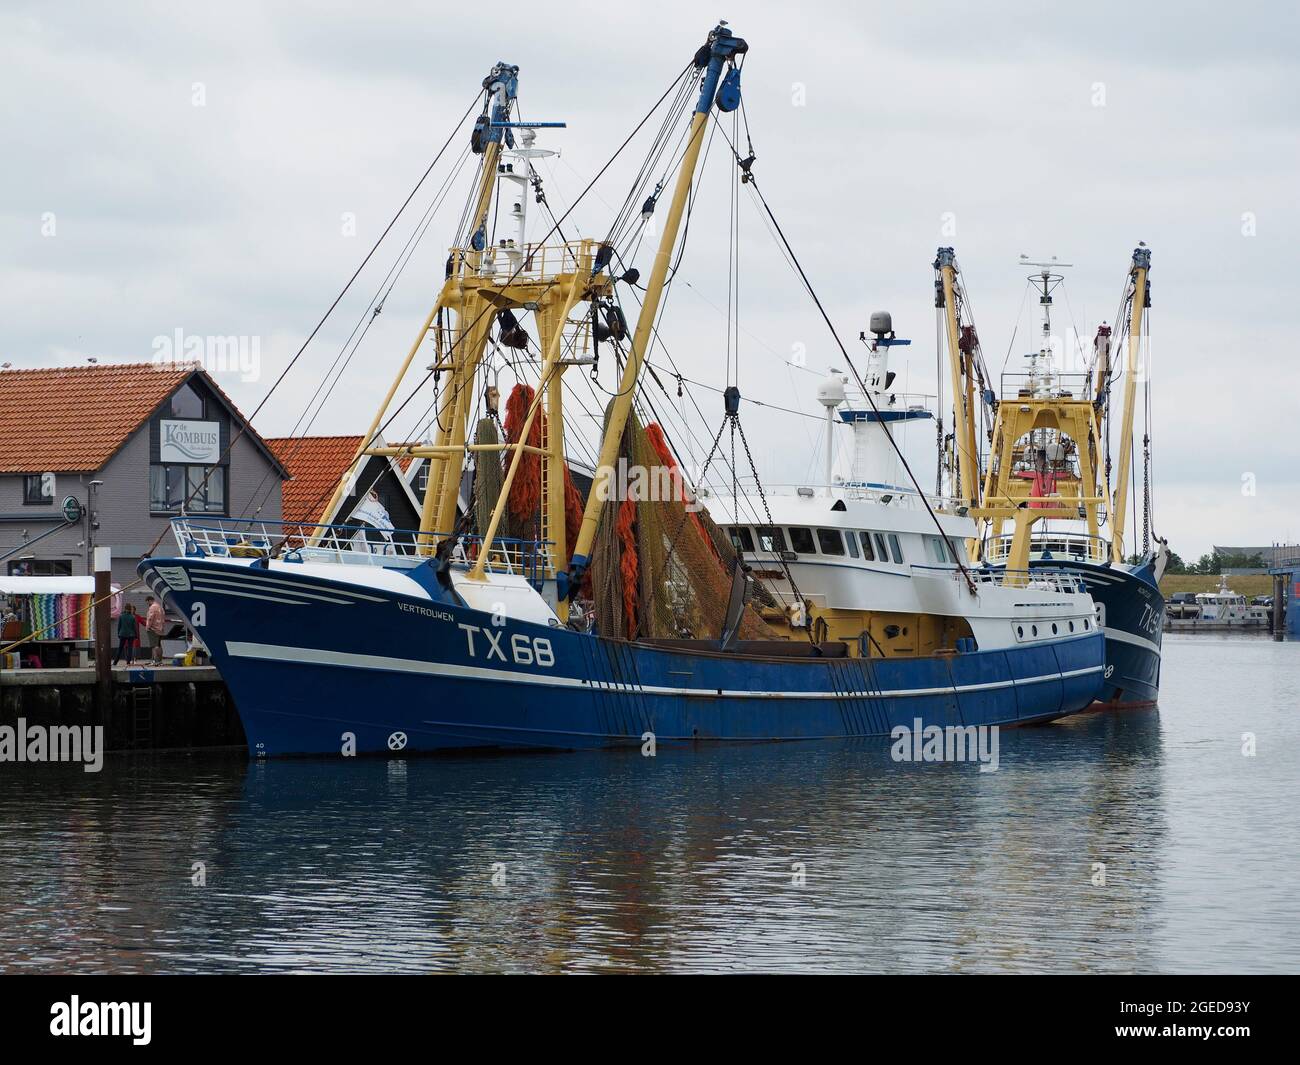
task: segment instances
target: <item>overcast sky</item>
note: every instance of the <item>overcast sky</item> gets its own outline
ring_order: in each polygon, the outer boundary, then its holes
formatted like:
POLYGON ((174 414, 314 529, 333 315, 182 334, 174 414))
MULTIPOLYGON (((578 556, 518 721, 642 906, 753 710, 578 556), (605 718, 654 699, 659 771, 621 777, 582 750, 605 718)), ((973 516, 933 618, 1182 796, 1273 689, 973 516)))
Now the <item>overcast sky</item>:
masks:
MULTIPOLYGON (((761 185, 846 342, 854 344, 872 309, 890 309, 899 334, 913 337, 907 387, 932 392, 935 372, 931 261, 939 244, 956 246, 990 368, 1017 368, 1036 328, 1018 255, 1072 262, 1058 316, 1088 337, 1116 311, 1132 249, 1142 239, 1152 248, 1156 529, 1191 559, 1218 543, 1255 544, 1300 537, 1300 374, 1295 367, 1293 263, 1300 245, 1300 20, 1291 4, 896 4, 738 3, 731 12, 664 0, 652 6, 566 3, 548 18, 545 5, 359 4, 32 4, 0 3, 0 132, 4 149, 0 213, 0 360, 18 366, 149 360, 161 335, 257 337, 262 363, 253 381, 231 371, 217 378, 247 414, 254 409, 414 184, 498 58, 519 64, 523 117, 568 121, 543 141, 563 154, 542 169, 556 211, 568 205, 691 56, 719 15, 751 43, 743 85, 761 185)), ((814 414, 817 377, 843 360, 745 196, 740 215, 741 387, 747 396, 814 414), (802 344, 808 369, 788 364, 802 344)), ((684 375, 723 387, 730 162, 717 150, 709 158, 683 267, 669 299, 664 338, 684 375)), ((362 432, 437 291, 463 196, 450 197, 312 432, 362 432)), ((408 217, 254 423, 264 435, 287 434, 463 145, 459 138, 408 217)), ((765 478, 794 482, 817 470, 818 425, 811 419, 748 406, 743 417, 765 478)), ((575 211, 569 234, 602 235, 646 146, 639 141, 575 211)), ((697 436, 711 436, 722 413, 718 395, 698 389, 708 425, 686 408, 697 436)), ((932 458, 910 441, 923 483, 933 478, 932 458)), ((390 438, 421 430, 395 421, 390 438)))

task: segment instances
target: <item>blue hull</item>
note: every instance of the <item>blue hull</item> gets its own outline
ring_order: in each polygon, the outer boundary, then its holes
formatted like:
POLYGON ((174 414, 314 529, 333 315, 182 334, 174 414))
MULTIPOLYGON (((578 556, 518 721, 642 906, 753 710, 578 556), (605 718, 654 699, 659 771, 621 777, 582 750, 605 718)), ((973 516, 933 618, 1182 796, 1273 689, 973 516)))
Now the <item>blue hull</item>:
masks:
POLYGON ((610 640, 515 620, 497 626, 490 615, 460 605, 272 571, 214 564, 198 559, 146 559, 138 566, 142 576, 188 618, 202 603, 202 635, 235 700, 253 756, 340 754, 351 733, 356 752, 428 752, 468 748, 592 748, 640 745, 648 732, 661 744, 717 740, 780 740, 886 735, 896 726, 1016 725, 1045 721, 1085 709, 1097 698, 1105 663, 1101 632, 1012 649, 916 659, 759 657, 610 640))
POLYGON ((1115 706, 1153 705, 1158 699, 1165 604, 1148 562, 1131 568, 1083 562, 1069 559, 1032 561, 1031 568, 1041 567, 1078 575, 1099 607, 1099 623, 1103 626, 1106 638, 1106 664, 1103 687, 1097 702, 1115 706))

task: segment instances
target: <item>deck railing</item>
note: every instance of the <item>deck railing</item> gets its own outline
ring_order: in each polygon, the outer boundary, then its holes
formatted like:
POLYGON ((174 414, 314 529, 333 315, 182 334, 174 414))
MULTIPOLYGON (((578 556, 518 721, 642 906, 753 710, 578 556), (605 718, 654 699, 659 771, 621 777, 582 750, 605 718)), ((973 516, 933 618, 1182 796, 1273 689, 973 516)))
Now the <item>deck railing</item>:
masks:
MULTIPOLYGON (((432 558, 431 543, 448 538, 446 534, 400 529, 380 529, 367 525, 297 523, 238 518, 184 517, 172 519, 172 530, 182 554, 188 557, 242 558, 277 558, 289 562, 318 562, 400 569, 416 567, 432 558)), ((537 580, 553 576, 548 541, 497 537, 491 547, 486 568, 489 572, 514 574, 537 580)), ((482 541, 478 536, 460 535, 452 549, 452 562, 468 565, 477 560, 482 541)))
MULTIPOLYGON (((1060 533, 1042 532, 1031 535, 1030 548, 1031 557, 1040 556, 1045 550, 1055 558, 1102 562, 1110 557, 1110 546, 1108 541, 1101 537, 1083 533, 1060 533)), ((1009 556, 1013 538, 1010 534, 988 538, 985 542, 984 556, 991 561, 1003 561, 1009 556)))
MULTIPOLYGON (((1066 594, 1082 592, 1086 590, 1083 580, 1077 575, 1068 571, 1034 567, 1031 571, 983 568, 967 566, 966 572, 977 585, 1006 586, 1047 590, 1066 594)), ((953 565, 929 564, 913 564, 909 567, 915 576, 932 577, 948 577, 956 582, 964 580, 961 570, 953 565)))
POLYGON ((451 248, 451 276, 463 278, 474 277, 488 278, 503 283, 539 281, 584 270, 589 272, 598 242, 589 239, 568 242, 515 244, 512 240, 490 245, 481 250, 462 248, 451 248))

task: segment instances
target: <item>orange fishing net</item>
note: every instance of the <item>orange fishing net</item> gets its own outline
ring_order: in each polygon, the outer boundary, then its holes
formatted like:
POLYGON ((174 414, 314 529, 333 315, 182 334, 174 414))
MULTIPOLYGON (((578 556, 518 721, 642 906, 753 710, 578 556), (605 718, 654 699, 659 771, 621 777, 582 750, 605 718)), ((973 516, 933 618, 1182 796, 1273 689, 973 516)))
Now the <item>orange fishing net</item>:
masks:
MULTIPOLYGON (((623 638, 717 638, 724 624, 736 554, 728 538, 689 495, 677 463, 660 427, 653 423, 643 429, 633 415, 624 435, 620 467, 615 473, 592 553, 591 572, 597 631, 602 635, 623 638)), ((777 637, 751 606, 746 607, 739 634, 745 639, 768 639, 777 637)))
MULTIPOLYGON (((541 500, 541 456, 532 452, 523 452, 519 468, 511 487, 508 502, 508 511, 513 520, 512 527, 522 532, 532 527, 537 519, 541 500)), ((535 395, 535 390, 527 384, 520 383, 515 386, 508 397, 504 426, 507 444, 518 443, 535 395)), ((534 417, 526 444, 533 447, 541 447, 544 415, 540 410, 534 417)), ((503 453, 505 465, 508 470, 512 455, 508 451, 503 453)))
MULTIPOLYGON (((512 484, 507 509, 507 530, 509 535, 522 539, 541 539, 540 521, 542 457, 526 451, 521 457, 519 469, 512 484)), ((513 388, 507 401, 504 425, 507 444, 517 443, 537 392, 530 386, 520 382, 513 388)), ((566 539, 566 564, 571 558, 581 525, 584 506, 583 498, 573 481, 567 463, 564 469, 564 496, 566 539)), ((527 443, 535 447, 541 446, 546 425, 546 415, 540 410, 534 417, 527 443)), ((503 452, 501 468, 507 471, 511 460, 511 452, 503 452)))

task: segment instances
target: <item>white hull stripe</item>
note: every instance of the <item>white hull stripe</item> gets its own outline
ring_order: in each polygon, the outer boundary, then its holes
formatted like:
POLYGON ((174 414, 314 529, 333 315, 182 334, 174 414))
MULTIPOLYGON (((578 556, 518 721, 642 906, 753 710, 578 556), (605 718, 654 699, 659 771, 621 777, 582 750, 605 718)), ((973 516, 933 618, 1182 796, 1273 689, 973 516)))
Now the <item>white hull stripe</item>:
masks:
POLYGON ((357 605, 354 599, 322 594, 300 588, 268 587, 244 581, 234 581, 197 574, 193 578, 193 587, 198 590, 210 591, 220 594, 245 594, 253 592, 276 593, 301 599, 317 600, 340 605, 357 605), (226 589, 242 589, 242 592, 227 592, 226 589))
POLYGON ((200 592, 210 595, 216 595, 236 597, 297 606, 306 606, 311 605, 306 599, 297 599, 266 595, 209 587, 193 583, 192 587, 195 592, 200 592))
POLYGON ((188 571, 194 580, 233 581, 254 586, 261 589, 283 593, 309 594, 308 589, 343 597, 349 597, 376 602, 385 602, 383 598, 370 595, 349 588, 341 588, 330 585, 317 585, 309 583, 304 579, 282 579, 250 573, 248 567, 230 566, 218 570, 193 568, 188 571))
POLYGON ((233 656, 298 664, 357 668, 554 687, 713 698, 803 699, 892 698, 985 691, 1061 680, 1102 672, 1104 665, 1033 677, 966 685, 874 691, 826 692, 818 691, 757 691, 612 684, 588 681, 578 678, 372 655, 236 641, 227 641, 226 650, 233 656))
POLYGON ((1154 642, 1120 629, 1108 627, 1103 630, 1106 639, 1144 648, 1159 656, 1161 655, 1161 647, 1154 642))

